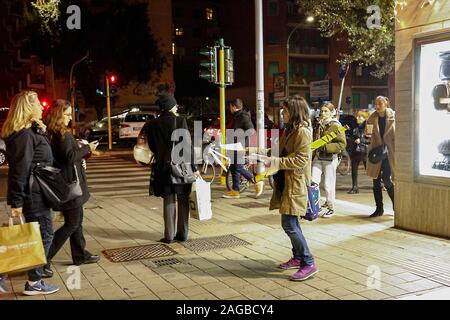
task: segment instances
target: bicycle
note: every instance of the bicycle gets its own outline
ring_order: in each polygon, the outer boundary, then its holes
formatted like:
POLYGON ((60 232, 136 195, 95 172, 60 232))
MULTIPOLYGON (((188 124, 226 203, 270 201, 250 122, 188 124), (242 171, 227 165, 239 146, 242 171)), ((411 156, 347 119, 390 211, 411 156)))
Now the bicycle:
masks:
POLYGON ((349 153, 348 154, 347 150, 345 150, 338 154, 338 162, 337 171, 338 171, 340 175, 344 176, 348 175, 351 169, 351 161, 349 153))
MULTIPOLYGON (((256 178, 257 173, 256 168, 257 170, 257 164, 255 163, 250 163, 248 156, 244 156, 245 161, 244 166, 245 169, 253 173, 253 174, 256 178)), ((239 192, 243 192, 245 189, 249 187, 250 183, 242 174, 240 177, 240 183, 239 192)), ((226 185, 228 190, 231 191, 232 189, 233 183, 232 178, 232 174, 230 170, 228 170, 226 174, 226 185)), ((269 184, 272 189, 274 185, 273 180, 273 176, 269 175, 268 178, 269 184)))

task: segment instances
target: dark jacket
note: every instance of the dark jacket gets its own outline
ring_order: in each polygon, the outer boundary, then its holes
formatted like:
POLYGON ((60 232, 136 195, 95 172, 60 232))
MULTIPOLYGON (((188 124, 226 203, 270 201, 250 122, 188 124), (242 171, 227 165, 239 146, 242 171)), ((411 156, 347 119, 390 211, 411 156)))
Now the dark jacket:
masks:
POLYGON ((8 180, 7 204, 14 208, 22 208, 23 216, 41 216, 49 213, 49 207, 45 202, 38 183, 33 183, 30 189, 30 176, 33 168, 36 163, 48 165, 53 165, 53 156, 49 141, 42 130, 37 123, 33 123, 32 128, 23 129, 13 134, 6 139, 6 145, 7 157, 9 165, 8 180))
MULTIPOLYGON (((173 142, 171 140, 172 132, 177 128, 182 128, 188 130, 187 122, 184 117, 177 117, 173 114, 169 112, 163 112, 160 117, 157 118, 150 121, 148 125, 148 145, 155 158, 155 164, 151 166, 154 173, 154 180, 151 186, 155 196, 164 197, 173 194, 189 194, 191 191, 191 184, 181 185, 174 185, 170 182, 171 174, 171 169, 170 165, 173 142)), ((193 145, 191 142, 191 160, 192 168, 195 172, 197 170, 193 160, 194 158, 193 145)), ((178 141, 174 144, 177 145, 178 141)))
POLYGON ((323 126, 319 121, 314 129, 314 141, 323 137, 333 132, 334 132, 338 135, 334 139, 317 150, 315 150, 313 155, 313 159, 315 158, 318 152, 321 153, 321 157, 325 158, 330 157, 330 161, 333 154, 338 154, 343 151, 346 147, 347 143, 345 133, 338 131, 342 127, 339 121, 333 118, 330 122, 323 126))
POLYGON ((365 126, 366 122, 365 122, 353 129, 350 136, 351 141, 352 145, 350 150, 352 155, 353 154, 357 154, 359 155, 368 153, 367 152, 370 141, 365 135, 365 126), (360 139, 360 146, 357 151, 357 148, 358 144, 354 143, 356 139, 360 139), (361 150, 366 150, 365 152, 361 152, 361 150))
MULTIPOLYGON (((244 131, 244 133, 248 130, 254 130, 254 127, 252 122, 251 119, 250 113, 243 110, 240 110, 233 114, 233 116, 232 129, 236 130, 240 129, 244 131)), ((245 135, 245 141, 238 141, 238 139, 235 135, 234 142, 235 143, 236 143, 240 142, 244 144, 243 147, 244 149, 248 147, 249 147, 249 135, 245 135)), ((234 163, 243 163, 243 160, 237 160, 238 158, 238 152, 234 152, 234 158, 236 162, 234 163)), ((250 132, 250 135, 254 133, 250 132)))
POLYGON ((61 173, 64 179, 68 184, 76 180, 74 164, 77 170, 78 176, 83 193, 82 196, 68 202, 61 206, 59 210, 63 211, 73 209, 80 207, 89 200, 90 196, 88 189, 85 171, 81 164, 83 158, 90 153, 90 149, 88 145, 80 147, 72 134, 68 132, 62 138, 60 134, 54 135, 51 141, 51 145, 55 161, 54 166, 61 169, 61 173))

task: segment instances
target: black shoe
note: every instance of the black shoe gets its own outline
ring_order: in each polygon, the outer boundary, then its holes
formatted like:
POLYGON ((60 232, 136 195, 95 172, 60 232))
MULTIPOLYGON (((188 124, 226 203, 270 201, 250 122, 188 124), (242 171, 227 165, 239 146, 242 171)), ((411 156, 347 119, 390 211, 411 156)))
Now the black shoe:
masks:
POLYGON ((188 239, 180 236, 175 236, 174 240, 178 241, 179 242, 184 242, 188 239))
POLYGON ((384 212, 383 208, 381 208, 377 207, 375 212, 370 215, 371 218, 374 217, 382 216, 384 213, 384 212))
POLYGON ((353 188, 346 193, 350 194, 359 194, 359 192, 358 188, 353 188))
POLYGON ((75 265, 79 266, 83 264, 91 264, 96 263, 100 260, 100 256, 96 255, 91 255, 91 256, 82 262, 74 262, 75 265))
POLYGON ((170 244, 174 242, 173 240, 169 240, 164 238, 162 238, 157 242, 167 243, 165 244, 170 244))
POLYGON ((54 273, 50 266, 51 265, 47 265, 43 267, 43 273, 42 278, 50 278, 54 276, 54 273))

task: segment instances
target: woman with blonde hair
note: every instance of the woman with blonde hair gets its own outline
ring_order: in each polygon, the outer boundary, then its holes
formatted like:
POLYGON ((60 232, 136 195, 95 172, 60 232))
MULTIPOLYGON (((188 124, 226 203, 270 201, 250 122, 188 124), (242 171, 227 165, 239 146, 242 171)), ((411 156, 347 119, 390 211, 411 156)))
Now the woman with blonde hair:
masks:
POLYGON ((85 170, 82 165, 83 159, 98 146, 98 142, 92 142, 87 145, 80 146, 72 134, 69 125, 72 118, 72 109, 71 105, 68 101, 59 99, 54 102, 44 115, 44 120, 47 127, 47 134, 50 140, 55 160, 55 166, 60 168, 65 181, 68 183, 78 180, 80 184, 83 194, 79 197, 65 203, 60 208, 64 217, 64 225, 56 231, 48 256, 48 262, 46 269, 51 270, 50 265, 53 258, 69 238, 73 263, 77 265, 99 262, 99 256, 90 254, 85 248, 86 244, 82 229, 83 213, 83 206, 88 200, 90 196, 87 185, 85 170))
POLYGON ((348 192, 348 194, 359 194, 358 183, 358 169, 361 162, 362 161, 366 169, 367 161, 368 145, 370 141, 365 135, 365 125, 369 115, 367 111, 359 110, 356 115, 357 125, 358 125, 351 133, 351 138, 353 143, 350 154, 351 159, 352 179, 352 188, 348 192))
POLYGON ((318 272, 314 260, 300 226, 299 219, 306 214, 308 198, 307 193, 307 186, 310 182, 311 174, 311 156, 310 145, 312 141, 312 132, 308 104, 304 98, 296 95, 288 100, 283 106, 282 113, 286 128, 280 139, 280 158, 269 158, 272 165, 280 169, 274 177, 274 189, 270 204, 270 210, 278 209, 281 216, 282 228, 291 240, 293 257, 278 266, 281 270, 298 269, 289 279, 293 281, 304 281, 318 272))
MULTIPOLYGON (((7 157, 9 164, 8 179, 7 204, 11 206, 11 217, 18 217, 23 214, 27 222, 39 222, 44 250, 47 256, 53 237, 53 232, 51 212, 37 183, 30 184, 30 177, 35 164, 53 165, 53 157, 51 148, 45 133, 46 126, 41 121, 43 108, 40 103, 37 94, 32 91, 22 91, 13 97, 8 115, 2 129, 2 136, 6 143, 7 157)), ((44 274, 44 269, 40 267, 28 271, 28 280, 25 285, 24 295, 52 294, 60 289, 56 286, 47 284, 42 281, 44 274)))

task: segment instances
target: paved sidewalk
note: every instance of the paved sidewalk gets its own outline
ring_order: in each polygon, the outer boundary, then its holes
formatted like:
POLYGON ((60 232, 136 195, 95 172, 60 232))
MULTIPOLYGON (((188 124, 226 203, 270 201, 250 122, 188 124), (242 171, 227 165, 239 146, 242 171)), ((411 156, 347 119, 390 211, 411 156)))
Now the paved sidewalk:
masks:
MULTIPOLYGON (((212 185, 214 219, 207 221, 190 220, 190 239, 231 234, 250 243, 250 245, 212 251, 194 252, 177 243, 168 245, 178 253, 175 257, 183 263, 169 266, 155 267, 145 260, 122 263, 112 263, 102 256, 100 263, 81 266, 81 290, 68 290, 66 283, 71 274, 67 272, 71 262, 68 242, 54 260, 55 277, 48 282, 61 286, 61 291, 54 295, 31 297, 21 296, 26 275, 13 276, 8 282, 8 287, 14 290, 12 294, 0 296, 0 299, 46 299, 50 300, 67 299, 199 299, 264 299, 315 300, 322 299, 363 300, 424 298, 429 293, 450 299, 448 292, 450 285, 450 241, 400 230, 393 229, 393 213, 388 209, 385 216, 369 220, 368 215, 373 211, 371 190, 364 188, 361 194, 349 196, 343 191, 338 191, 337 213, 335 217, 301 224, 320 271, 315 277, 303 282, 292 282, 287 279, 295 270, 282 271, 276 268, 277 264, 288 259, 291 255, 290 242, 280 226, 280 215, 275 211, 268 212, 268 206, 271 190, 267 189, 260 199, 254 199, 251 190, 238 200, 220 199, 224 186, 212 185), (236 207, 251 202, 267 206, 248 209, 236 207)), ((95 254, 107 249, 156 243, 162 236, 163 225, 162 212, 162 200, 153 197, 113 198, 92 198, 86 206, 84 228, 89 250, 95 254)), ((59 216, 55 221, 55 229, 62 225, 59 216)), ((4 208, 1 219, 5 220, 4 208)))

